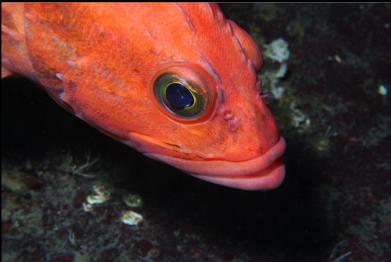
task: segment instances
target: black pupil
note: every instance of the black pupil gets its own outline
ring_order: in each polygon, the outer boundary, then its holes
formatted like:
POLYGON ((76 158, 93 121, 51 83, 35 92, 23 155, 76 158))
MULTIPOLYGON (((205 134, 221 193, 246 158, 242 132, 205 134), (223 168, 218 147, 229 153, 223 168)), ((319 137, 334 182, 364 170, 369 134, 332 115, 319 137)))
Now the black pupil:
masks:
POLYGON ((192 106, 194 102, 194 99, 192 94, 184 85, 177 83, 172 83, 167 87, 166 92, 166 97, 169 102, 174 108, 181 109, 192 106))

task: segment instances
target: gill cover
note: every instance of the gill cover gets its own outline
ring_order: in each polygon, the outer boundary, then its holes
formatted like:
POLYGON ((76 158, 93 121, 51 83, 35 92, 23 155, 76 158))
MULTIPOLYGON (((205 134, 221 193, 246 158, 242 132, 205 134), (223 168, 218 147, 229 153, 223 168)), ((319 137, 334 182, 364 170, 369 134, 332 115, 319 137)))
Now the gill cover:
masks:
POLYGON ((234 22, 230 20, 229 21, 229 22, 233 31, 234 35, 245 53, 245 54, 251 61, 256 71, 258 71, 260 68, 262 64, 262 57, 257 45, 250 35, 241 28, 234 22))

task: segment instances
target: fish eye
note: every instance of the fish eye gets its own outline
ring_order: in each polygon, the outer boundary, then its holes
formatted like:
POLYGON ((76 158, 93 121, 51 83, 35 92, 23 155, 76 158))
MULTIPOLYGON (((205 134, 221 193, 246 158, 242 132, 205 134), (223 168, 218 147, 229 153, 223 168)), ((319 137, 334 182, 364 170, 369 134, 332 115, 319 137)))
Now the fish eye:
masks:
POLYGON ((173 74, 164 74, 157 78, 154 84, 154 92, 156 97, 160 104, 162 104, 167 111, 174 115, 182 118, 191 119, 197 118, 202 115, 205 110, 205 99, 202 90, 195 85, 188 82, 184 79, 177 75, 173 74))

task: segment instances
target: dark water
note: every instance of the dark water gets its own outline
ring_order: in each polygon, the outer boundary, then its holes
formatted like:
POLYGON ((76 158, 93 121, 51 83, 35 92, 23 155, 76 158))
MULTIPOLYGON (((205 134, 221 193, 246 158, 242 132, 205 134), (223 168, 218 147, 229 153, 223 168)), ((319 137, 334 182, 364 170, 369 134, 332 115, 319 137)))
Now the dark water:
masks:
POLYGON ((272 41, 281 38, 288 44, 289 58, 283 63, 277 62, 266 56, 261 74, 264 84, 263 91, 270 96, 270 106, 288 144, 286 156, 287 178, 281 188, 268 192, 245 192, 209 184, 192 178, 170 167, 151 160, 105 136, 57 106, 48 96, 28 80, 9 78, 2 82, 2 261, 256 261, 318 261, 333 262, 360 261, 390 261, 391 253, 391 109, 390 101, 391 77, 391 4, 223 4, 222 8, 226 15, 250 32, 265 52, 272 41), (104 203, 90 207, 85 206, 87 197, 92 195, 97 184, 111 192, 111 197, 104 203), (144 220, 139 226, 130 227, 121 222, 122 212, 132 210, 142 215, 144 220), (135 207, 127 206, 123 198, 130 194, 134 195, 144 203, 135 207), (285 62, 288 70, 283 77, 276 77, 274 72, 285 62))

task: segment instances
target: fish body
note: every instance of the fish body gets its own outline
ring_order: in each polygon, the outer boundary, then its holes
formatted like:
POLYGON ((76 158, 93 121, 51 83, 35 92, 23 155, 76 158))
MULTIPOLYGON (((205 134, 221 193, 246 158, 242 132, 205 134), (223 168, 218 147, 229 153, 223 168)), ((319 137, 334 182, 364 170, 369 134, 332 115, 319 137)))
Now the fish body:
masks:
POLYGON ((17 73, 40 83, 50 96, 64 108, 111 137, 136 149, 147 156, 171 165, 199 178, 218 184, 246 190, 265 190, 277 187, 284 179, 285 172, 282 156, 285 149, 285 143, 278 130, 275 123, 260 94, 260 82, 257 75, 262 63, 261 53, 252 38, 234 22, 225 18, 216 4, 198 3, 2 3, 2 74, 17 73))

